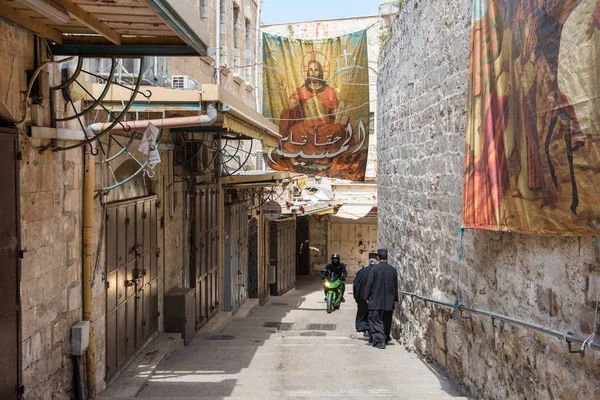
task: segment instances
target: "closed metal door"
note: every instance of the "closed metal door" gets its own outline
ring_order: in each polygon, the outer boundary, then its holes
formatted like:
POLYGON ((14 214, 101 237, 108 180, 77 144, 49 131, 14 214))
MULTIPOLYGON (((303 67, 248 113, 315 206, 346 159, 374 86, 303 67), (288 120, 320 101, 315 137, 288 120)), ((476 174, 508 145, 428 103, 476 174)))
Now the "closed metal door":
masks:
POLYGON ((246 202, 230 206, 231 213, 230 228, 231 258, 230 262, 231 274, 231 303, 232 311, 236 311, 240 306, 248 297, 248 239, 247 206, 246 202))
POLYGON ((296 259, 295 242, 295 221, 286 221, 278 224, 278 238, 279 242, 278 247, 278 256, 279 260, 278 264, 280 267, 278 273, 278 288, 280 294, 288 290, 294 285, 295 279, 295 263, 296 259))
POLYGON ((220 193, 219 186, 215 184, 198 186, 195 194, 192 244, 190 273, 191 281, 195 282, 196 294, 196 330, 200 329, 218 310, 219 302, 218 291, 219 251, 219 214, 222 210, 219 206, 220 200, 220 193))
POLYGON ((20 301, 19 288, 20 284, 19 263, 19 199, 19 171, 17 157, 17 130, 0 129, 0 167, 2 172, 0 176, 0 185, 2 189, 0 195, 0 335, 1 339, 0 344, 0 399, 14 399, 18 397, 21 375, 21 349, 20 326, 20 301))
POLYGON ((271 294, 280 295, 292 288, 295 282, 296 254, 296 227, 294 221, 285 221, 283 222, 271 223, 271 237, 270 246, 271 262, 273 265, 273 257, 275 257, 276 263, 276 281, 272 288, 271 294))
POLYGON ((156 196, 147 198, 113 204, 107 208, 106 221, 106 277, 107 295, 106 350, 107 377, 111 377, 158 327, 158 268, 159 252, 157 236, 158 222, 156 196))
POLYGON ((258 264, 258 222, 256 218, 252 218, 248 224, 248 297, 253 298, 259 298, 259 287, 258 264))

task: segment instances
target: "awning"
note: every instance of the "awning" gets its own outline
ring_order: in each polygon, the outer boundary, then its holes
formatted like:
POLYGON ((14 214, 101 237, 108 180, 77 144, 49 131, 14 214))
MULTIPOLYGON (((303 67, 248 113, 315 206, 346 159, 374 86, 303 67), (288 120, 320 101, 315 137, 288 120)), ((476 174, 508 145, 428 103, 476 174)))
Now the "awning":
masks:
POLYGON ((372 204, 345 204, 338 209, 336 216, 342 218, 348 219, 355 220, 365 217, 373 209, 374 205, 372 204))
POLYGON ((223 127, 229 132, 236 133, 255 139, 260 140, 264 143, 272 143, 273 139, 270 135, 263 130, 232 115, 233 114, 226 113, 224 114, 223 127))
POLYGON ((235 174, 228 176, 222 178, 222 183, 227 186, 246 186, 250 185, 265 186, 270 186, 268 185, 276 186, 284 182, 290 181, 299 177, 301 175, 293 174, 287 171, 241 171, 235 174))
POLYGON ((210 34, 204 23, 197 13, 186 0, 162 0, 98 2, 86 0, 54 0, 50 3, 43 0, 0 0, 0 16, 51 41, 53 55, 83 55, 87 56, 118 55, 136 56, 145 55, 196 55, 205 56, 210 39, 210 34))
POLYGON ((277 147, 281 138, 278 132, 278 127, 258 112, 247 105, 220 85, 212 84, 202 84, 201 88, 202 102, 217 102, 222 104, 221 111, 222 109, 229 130, 260 140, 265 147, 277 147))

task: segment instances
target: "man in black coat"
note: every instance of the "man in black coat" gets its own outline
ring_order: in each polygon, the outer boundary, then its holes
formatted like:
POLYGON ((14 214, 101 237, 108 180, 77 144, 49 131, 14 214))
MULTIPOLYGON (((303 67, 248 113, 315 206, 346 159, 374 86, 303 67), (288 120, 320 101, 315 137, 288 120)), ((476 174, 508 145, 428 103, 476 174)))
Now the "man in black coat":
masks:
POLYGON ((371 268, 365 290, 365 299, 368 304, 369 314, 368 318, 369 324, 369 328, 373 342, 373 346, 382 349, 386 348, 386 342, 391 341, 391 327, 393 312, 395 305, 398 301, 398 277, 397 270, 387 263, 388 254, 387 249, 378 249, 378 257, 379 263, 371 268))
POLYGON ((370 258, 369 263, 370 264, 358 271, 353 283, 353 295, 357 305, 357 311, 355 323, 356 331, 365 333, 365 336, 370 336, 368 333, 369 329, 368 320, 368 305, 365 299, 364 289, 365 289, 369 274, 373 266, 377 262, 375 253, 369 253, 370 258))

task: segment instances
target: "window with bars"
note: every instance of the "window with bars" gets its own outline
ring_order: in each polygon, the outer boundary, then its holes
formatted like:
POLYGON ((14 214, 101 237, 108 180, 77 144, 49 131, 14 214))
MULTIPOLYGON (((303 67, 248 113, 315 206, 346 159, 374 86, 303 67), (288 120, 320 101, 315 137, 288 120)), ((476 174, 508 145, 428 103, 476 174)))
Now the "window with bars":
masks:
POLYGON ((245 20, 245 33, 246 49, 252 49, 252 41, 251 20, 247 17, 245 20))
POLYGON ((262 151, 258 151, 254 154, 256 154, 256 161, 255 159, 256 170, 263 171, 266 169, 263 153, 262 151))
POLYGON ((233 43, 234 49, 239 49, 239 27, 240 23, 239 18, 239 10, 240 12, 239 6, 234 6, 233 11, 233 24, 234 28, 233 39, 233 43))

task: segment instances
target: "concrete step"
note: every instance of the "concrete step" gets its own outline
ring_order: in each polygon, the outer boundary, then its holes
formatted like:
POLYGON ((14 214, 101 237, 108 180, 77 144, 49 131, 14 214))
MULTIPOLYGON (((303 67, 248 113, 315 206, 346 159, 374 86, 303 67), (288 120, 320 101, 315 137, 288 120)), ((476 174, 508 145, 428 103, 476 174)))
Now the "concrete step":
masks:
POLYGON ((219 312, 209 320, 199 331, 199 333, 220 333, 224 330, 231 324, 232 320, 232 312, 219 312))
POLYGON ((247 299, 236 312, 233 316, 234 319, 240 319, 245 318, 253 314, 255 311, 259 306, 259 299, 247 299))
POLYGON ((167 333, 161 333, 137 356, 132 361, 126 369, 120 373, 118 377, 112 382, 108 386, 105 391, 100 394, 99 399, 117 399, 134 397, 142 390, 154 373, 161 361, 168 359, 178 348, 183 348, 184 344, 181 334, 167 333))

